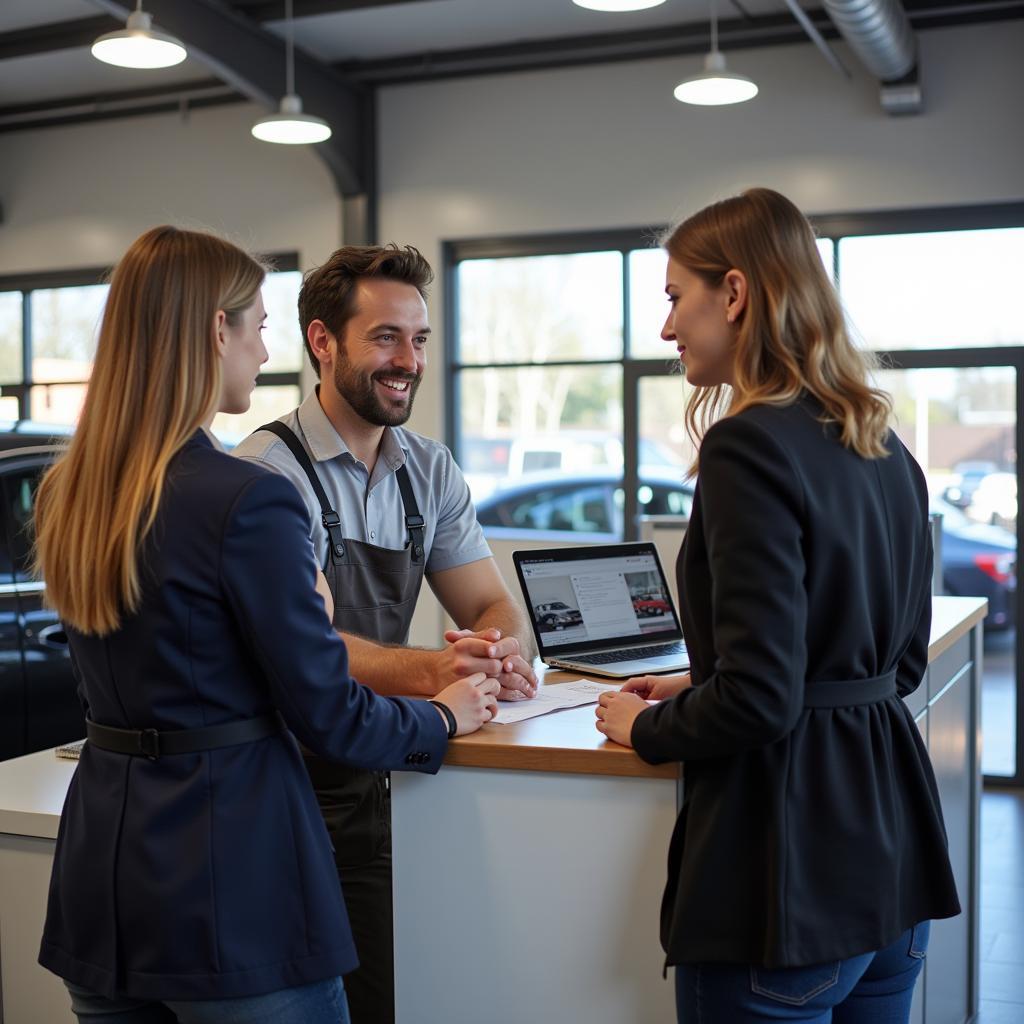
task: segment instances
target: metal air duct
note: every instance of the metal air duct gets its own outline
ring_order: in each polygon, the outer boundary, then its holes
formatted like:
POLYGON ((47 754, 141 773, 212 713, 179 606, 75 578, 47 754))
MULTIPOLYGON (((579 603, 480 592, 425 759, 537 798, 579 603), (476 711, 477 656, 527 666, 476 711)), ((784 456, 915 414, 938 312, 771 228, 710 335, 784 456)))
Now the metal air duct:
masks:
POLYGON ((883 83, 903 78, 915 68, 917 56, 916 40, 908 17, 900 0, 823 0, 824 6, 839 32, 867 69, 883 83))

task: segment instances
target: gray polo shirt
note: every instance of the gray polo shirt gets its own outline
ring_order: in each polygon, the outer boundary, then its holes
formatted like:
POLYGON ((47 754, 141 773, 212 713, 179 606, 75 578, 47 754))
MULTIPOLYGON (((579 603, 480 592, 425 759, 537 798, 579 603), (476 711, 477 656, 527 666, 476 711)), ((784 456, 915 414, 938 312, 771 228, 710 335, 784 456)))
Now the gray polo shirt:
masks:
MULTIPOLYGON (((314 389, 297 409, 279 419, 294 431, 310 455, 325 490, 340 518, 343 536, 387 548, 404 549, 408 540, 403 507, 395 471, 405 463, 415 497, 425 524, 426 571, 430 574, 492 556, 476 518, 468 487, 448 448, 440 443, 403 428, 385 428, 380 453, 371 476, 365 464, 355 458, 324 413, 314 389)), ((312 542, 322 565, 327 565, 328 538, 321 521, 321 510, 310 483, 283 441, 268 432, 255 432, 234 448, 234 455, 262 464, 290 478, 301 494, 309 510, 312 542)))

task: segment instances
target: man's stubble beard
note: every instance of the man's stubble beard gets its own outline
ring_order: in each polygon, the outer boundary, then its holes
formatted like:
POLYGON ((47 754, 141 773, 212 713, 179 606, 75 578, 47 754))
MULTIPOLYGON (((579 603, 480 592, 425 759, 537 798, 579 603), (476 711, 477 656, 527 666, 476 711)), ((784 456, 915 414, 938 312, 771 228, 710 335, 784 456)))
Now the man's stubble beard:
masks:
POLYGON ((358 415, 372 425, 392 427, 401 426, 410 418, 416 391, 422 377, 402 371, 380 371, 370 374, 355 369, 339 346, 334 369, 333 384, 338 393, 358 415), (374 379, 382 376, 409 382, 409 396, 404 408, 388 408, 380 400, 374 389, 374 379))

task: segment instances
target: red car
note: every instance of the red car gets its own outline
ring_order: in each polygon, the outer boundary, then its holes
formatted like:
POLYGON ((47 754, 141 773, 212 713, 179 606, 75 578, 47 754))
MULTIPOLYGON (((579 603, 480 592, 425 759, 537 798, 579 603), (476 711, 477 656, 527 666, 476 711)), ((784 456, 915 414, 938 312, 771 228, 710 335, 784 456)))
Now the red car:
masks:
POLYGON ((650 617, 666 615, 670 613, 670 605, 664 598, 657 596, 650 595, 648 596, 633 598, 633 606, 637 615, 650 617))

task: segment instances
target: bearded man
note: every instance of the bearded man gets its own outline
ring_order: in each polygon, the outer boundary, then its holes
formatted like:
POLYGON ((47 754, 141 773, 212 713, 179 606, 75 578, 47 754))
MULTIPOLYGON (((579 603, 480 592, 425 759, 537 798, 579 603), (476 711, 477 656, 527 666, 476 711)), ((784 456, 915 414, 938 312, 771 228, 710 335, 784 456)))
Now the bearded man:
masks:
MULTIPOLYGON (((348 644, 351 675, 383 695, 433 695, 455 680, 480 671, 500 680, 502 700, 533 697, 537 681, 530 665, 529 625, 499 573, 478 523, 465 480, 446 446, 404 428, 427 362, 430 333, 425 295, 433 276, 429 264, 415 248, 346 246, 306 277, 299 296, 299 320, 310 360, 321 382, 296 410, 251 434, 234 452, 290 477, 310 511, 311 539, 334 600, 333 624, 348 644), (406 646, 413 611, 424 577, 459 629, 447 632, 439 650, 406 646)), ((394 1018, 389 795, 387 777, 307 755, 306 762, 331 838, 361 967, 344 978, 353 1024, 389 1024, 394 1018)))

